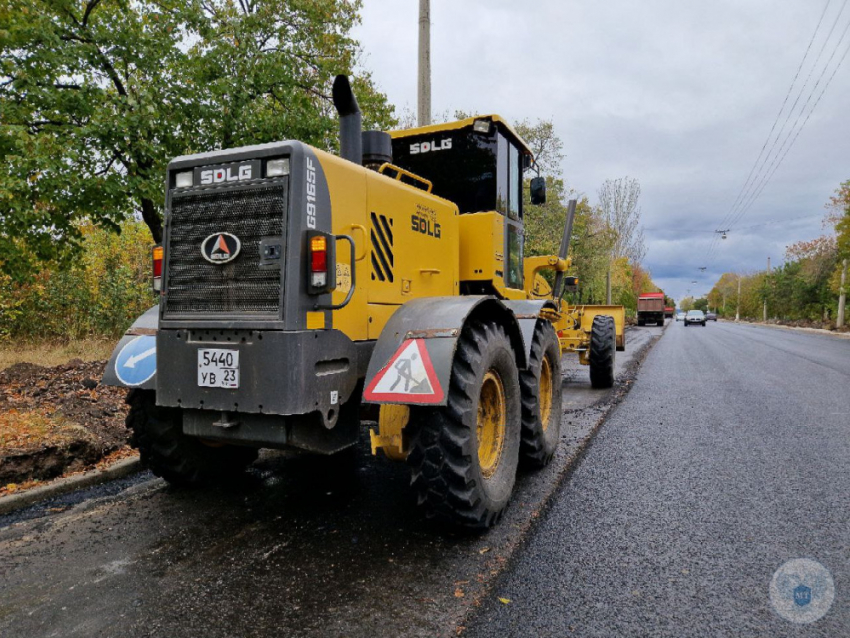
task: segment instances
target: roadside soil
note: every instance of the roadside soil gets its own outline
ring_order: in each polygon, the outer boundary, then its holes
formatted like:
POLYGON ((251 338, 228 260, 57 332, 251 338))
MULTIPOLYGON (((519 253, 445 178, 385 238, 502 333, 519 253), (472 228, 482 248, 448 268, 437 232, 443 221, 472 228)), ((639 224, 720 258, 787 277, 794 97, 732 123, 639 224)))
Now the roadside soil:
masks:
POLYGON ((105 461, 111 462, 135 453, 127 445, 127 433, 123 423, 127 409, 124 403, 126 390, 99 385, 106 361, 85 362, 75 358, 62 366, 46 367, 30 363, 17 363, 0 372, 0 495, 15 492, 58 477, 90 469, 105 461))

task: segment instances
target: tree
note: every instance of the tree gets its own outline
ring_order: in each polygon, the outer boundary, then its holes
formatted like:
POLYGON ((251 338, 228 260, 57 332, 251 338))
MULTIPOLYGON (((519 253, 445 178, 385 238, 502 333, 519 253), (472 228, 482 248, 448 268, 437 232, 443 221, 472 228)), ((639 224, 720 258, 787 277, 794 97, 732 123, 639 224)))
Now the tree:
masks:
POLYGON ((827 205, 831 213, 827 218, 827 222, 834 224, 836 235, 836 246, 839 259, 850 258, 850 179, 841 184, 827 205))
POLYGON ((737 287, 739 275, 733 273, 724 273, 712 288, 708 295, 708 301, 710 306, 718 310, 718 314, 722 316, 729 314, 734 314, 736 308, 737 298, 737 287))
POLYGON ((581 297, 587 300, 593 298, 595 291, 604 292, 604 274, 607 267, 608 240, 604 225, 600 223, 598 211, 591 207, 587 198, 567 189, 563 179, 558 177, 563 156, 563 145, 551 121, 543 120, 534 123, 524 120, 515 127, 535 155, 535 161, 541 174, 546 180, 547 200, 545 204, 537 206, 531 204, 529 192, 530 174, 525 181, 523 209, 524 213, 525 255, 558 255, 566 219, 568 200, 574 197, 578 200, 568 255, 572 258, 571 274, 578 276, 582 292, 581 297))
POLYGON ((640 225, 640 210, 638 205, 641 189, 638 180, 628 177, 612 180, 606 180, 598 190, 599 204, 603 220, 610 230, 612 239, 611 252, 612 260, 622 257, 627 257, 634 263, 641 263, 645 255, 646 249, 642 229, 640 225))
MULTIPOLYGON (((27 259, 63 259, 73 252, 80 239, 79 222, 88 219, 117 230, 119 222, 134 212, 146 222, 155 241, 160 241, 164 167, 174 155, 294 137, 328 150, 336 146, 335 123, 328 90, 334 74, 351 72, 356 62, 357 44, 348 34, 358 19, 359 0, 140 0, 132 3, 113 0, 0 0, 0 138, 0 148, 6 159, 0 170, 0 269, 20 276, 27 269, 27 259)), ((353 83, 367 124, 390 125, 393 119, 384 95, 376 91, 367 73, 353 83)))

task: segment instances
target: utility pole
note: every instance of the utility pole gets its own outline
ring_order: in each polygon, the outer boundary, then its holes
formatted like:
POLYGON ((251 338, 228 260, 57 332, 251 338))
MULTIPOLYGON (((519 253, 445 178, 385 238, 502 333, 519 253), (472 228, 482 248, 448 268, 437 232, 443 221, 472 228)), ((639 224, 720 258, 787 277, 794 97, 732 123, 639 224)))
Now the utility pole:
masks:
POLYGON ((843 265, 840 283, 838 313, 836 325, 839 328, 843 327, 845 322, 845 312, 846 292, 845 285, 848 262, 846 258, 843 261, 843 265))
POLYGON ((430 0, 419 0, 419 30, 418 53, 418 126, 428 126, 431 122, 431 76, 430 53, 430 0))
POLYGON ((735 321, 737 322, 740 321, 740 306, 741 284, 741 279, 738 275, 737 290, 736 313, 735 321))
MULTIPOLYGON (((768 315, 767 306, 767 288, 768 282, 766 279, 765 286, 765 294, 763 308, 763 322, 767 322, 768 315)), ((767 259, 767 276, 769 279, 771 269, 770 262, 770 256, 767 259)))

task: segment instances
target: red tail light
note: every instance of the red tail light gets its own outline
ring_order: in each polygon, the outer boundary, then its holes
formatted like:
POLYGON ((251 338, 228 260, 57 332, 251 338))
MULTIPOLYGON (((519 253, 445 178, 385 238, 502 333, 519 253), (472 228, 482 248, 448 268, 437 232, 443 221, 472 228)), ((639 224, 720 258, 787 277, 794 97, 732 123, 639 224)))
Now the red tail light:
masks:
POLYGON ((316 288, 322 288, 326 286, 327 282, 327 237, 321 236, 315 236, 310 239, 311 285, 316 288))
POLYGON ((335 287, 335 271, 336 267, 335 256, 335 247, 332 235, 318 231, 307 231, 307 261, 308 273, 307 290, 309 294, 320 294, 332 291, 335 287))
POLYGON ((161 288, 163 260, 164 251, 162 246, 155 246, 152 251, 152 266, 153 288, 154 292, 159 292, 161 288))

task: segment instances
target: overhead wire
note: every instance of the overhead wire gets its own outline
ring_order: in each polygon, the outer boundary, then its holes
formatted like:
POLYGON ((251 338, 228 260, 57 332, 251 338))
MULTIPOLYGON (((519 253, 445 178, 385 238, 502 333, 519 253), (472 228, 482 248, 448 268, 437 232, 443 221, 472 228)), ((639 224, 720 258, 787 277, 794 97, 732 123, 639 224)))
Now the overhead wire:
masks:
POLYGON ((732 225, 740 221, 753 205, 778 169, 784 160, 800 133, 804 128, 826 90, 846 57, 850 47, 846 49, 820 93, 800 126, 796 126, 823 78, 840 46, 850 29, 850 20, 847 26, 832 53, 801 111, 779 150, 774 160, 769 167, 764 180, 760 183, 759 190, 755 191, 753 195, 733 220, 732 225), (791 144, 785 146, 794 134, 791 144))
POLYGON ((720 242, 719 230, 735 227, 749 210, 764 190, 790 151, 850 51, 849 46, 839 60, 802 123, 800 121, 831 64, 850 28, 850 20, 837 42, 804 103, 778 149, 774 152, 783 132, 805 91, 835 30, 849 0, 844 0, 807 76, 775 137, 773 135, 811 50, 829 7, 831 0, 827 0, 814 31, 767 137, 745 181, 732 204, 715 231, 715 236, 710 243, 703 263, 711 263, 720 242), (765 150, 770 143, 770 148, 765 155, 765 150))
MULTIPOLYGON (((784 147, 785 142, 794 130, 817 85, 813 88, 783 142, 783 146, 776 152, 776 147, 791 117, 804 94, 836 27, 847 5, 848 0, 844 0, 838 13, 817 54, 805 80, 797 93, 796 97, 772 143, 770 148, 755 177, 751 182, 748 191, 739 203, 737 212, 730 211, 729 220, 723 224, 731 226, 741 217, 740 211, 752 200, 752 196, 764 180, 784 147)), ((840 46, 846 32, 846 28, 844 33, 836 46, 840 46)), ((823 71, 817 80, 819 81, 823 75, 823 71)), ((814 39, 817 32, 817 28, 812 38, 814 39)), ((829 62, 824 67, 824 73, 829 63, 829 62)))
POLYGON ((732 204, 720 224, 721 228, 737 205, 748 185, 755 171, 774 132, 791 94, 811 49, 831 1, 827 0, 811 38, 787 91, 785 97, 768 134, 758 155, 745 181, 732 204))

